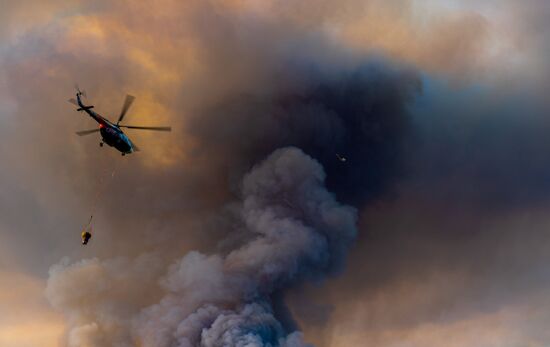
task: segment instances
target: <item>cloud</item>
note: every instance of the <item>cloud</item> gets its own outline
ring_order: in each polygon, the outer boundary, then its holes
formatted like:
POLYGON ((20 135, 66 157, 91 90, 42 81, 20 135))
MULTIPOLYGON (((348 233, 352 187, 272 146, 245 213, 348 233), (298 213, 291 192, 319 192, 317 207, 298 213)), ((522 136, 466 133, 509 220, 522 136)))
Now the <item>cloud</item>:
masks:
MULTIPOLYGON (((10 4, 2 14, 0 57, 0 143, 0 237, 10 252, 1 255, 2 266, 45 276, 48 267, 66 254, 72 259, 52 267, 48 295, 56 307, 64 312, 71 330, 65 337, 66 344, 100 344, 148 339, 158 344, 189 339, 252 341, 263 338, 291 345, 313 340, 318 346, 345 344, 357 337, 383 345, 398 343, 437 344, 446 336, 458 337, 462 328, 476 335, 475 323, 487 327, 483 342, 494 334, 505 340, 509 329, 493 323, 501 319, 522 329, 508 341, 544 341, 540 328, 529 329, 500 311, 515 310, 519 296, 533 297, 518 312, 528 311, 542 300, 535 292, 546 289, 545 259, 544 208, 547 198, 547 105, 544 94, 547 73, 544 17, 546 3, 534 1, 526 5, 499 1, 498 7, 466 2, 434 7, 407 1, 350 1, 303 3, 228 1, 163 1, 153 6, 124 2, 10 4), (268 210, 259 191, 276 200, 274 211, 290 209, 294 217, 320 234, 342 222, 339 218, 311 219, 308 202, 318 195, 283 194, 250 178, 260 171, 257 165, 281 147, 295 146, 323 168, 326 189, 339 201, 357 207, 360 217, 357 242, 325 239, 328 249, 306 232, 288 240, 287 257, 273 259, 268 238, 255 239, 253 230, 265 230, 270 214, 255 215, 255 210, 268 210), (68 102, 75 81, 87 89, 90 100, 100 112, 114 119, 126 91, 138 97, 127 120, 144 125, 173 124, 172 135, 130 134, 144 152, 127 159, 97 147, 97 138, 77 139, 72 132, 94 125, 73 112, 68 102), (118 167, 97 207, 92 244, 84 249, 75 246, 101 183, 117 163, 118 167), (234 268, 264 276, 248 283, 240 278, 227 286, 227 272, 234 268), (344 270, 342 279, 326 282, 319 278, 344 270), (364 318, 379 330, 362 335, 364 318), (270 292, 257 301, 241 294, 270 292), (353 250, 346 267, 341 261, 350 245, 353 250), (293 244, 317 244, 307 253, 293 244), (179 300, 182 296, 196 304, 184 307, 179 300), (204 337, 197 331, 212 324, 204 337), (273 275, 283 289, 273 287, 273 275), (151 322, 150 330, 136 329, 151 322), (335 154, 348 158, 344 165, 335 154)), ((324 176, 311 169, 309 178, 324 176)), ((279 168, 265 164, 266 172, 279 168)), ((274 180, 263 172, 261 179, 274 180)))

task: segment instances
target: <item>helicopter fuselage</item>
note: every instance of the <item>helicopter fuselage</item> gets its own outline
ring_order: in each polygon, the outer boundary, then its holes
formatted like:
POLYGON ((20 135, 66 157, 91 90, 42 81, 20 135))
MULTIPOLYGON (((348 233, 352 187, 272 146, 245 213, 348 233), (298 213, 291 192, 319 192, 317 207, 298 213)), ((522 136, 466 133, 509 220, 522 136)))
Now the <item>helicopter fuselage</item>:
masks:
POLYGON ((115 148, 119 151, 124 154, 128 154, 133 152, 133 148, 132 144, 127 136, 115 125, 104 125, 100 123, 100 133, 102 137, 103 142, 110 146, 115 148))
POLYGON ((89 106, 85 106, 82 102, 79 94, 77 94, 77 101, 82 110, 83 110, 92 118, 99 124, 99 130, 102 137, 102 143, 105 143, 110 146, 115 148, 123 154, 129 154, 135 151, 135 149, 132 143, 129 139, 119 127, 111 122, 107 119, 98 114, 94 111, 89 106))

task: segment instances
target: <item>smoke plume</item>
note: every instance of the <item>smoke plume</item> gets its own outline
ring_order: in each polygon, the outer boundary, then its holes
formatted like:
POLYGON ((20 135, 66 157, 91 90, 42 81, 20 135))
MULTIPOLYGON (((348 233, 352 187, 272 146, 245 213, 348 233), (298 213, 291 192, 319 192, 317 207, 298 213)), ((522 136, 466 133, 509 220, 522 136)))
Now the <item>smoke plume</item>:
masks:
POLYGON ((145 293, 135 289, 150 281, 147 271, 154 269, 154 261, 146 257, 133 261, 85 261, 71 265, 64 263, 52 268, 47 291, 51 302, 58 308, 67 312, 72 324, 69 334, 69 346, 117 344, 123 346, 135 344, 164 347, 173 346, 187 347, 196 346, 306 346, 300 333, 287 330, 274 309, 275 294, 305 280, 320 280, 339 266, 356 234, 356 209, 339 204, 325 186, 325 172, 319 163, 295 147, 277 150, 247 174, 242 181, 242 198, 238 207, 238 218, 249 239, 226 254, 207 255, 197 252, 191 252, 171 266, 160 282, 160 287, 163 294, 158 303, 130 312, 123 306, 132 306, 145 293))

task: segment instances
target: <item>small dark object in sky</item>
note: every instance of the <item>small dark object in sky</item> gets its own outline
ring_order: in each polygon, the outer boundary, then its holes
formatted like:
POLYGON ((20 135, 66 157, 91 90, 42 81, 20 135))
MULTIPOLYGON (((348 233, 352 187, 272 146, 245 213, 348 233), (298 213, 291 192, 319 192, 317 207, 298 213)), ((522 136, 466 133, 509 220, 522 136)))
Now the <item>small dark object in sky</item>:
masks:
POLYGON ((92 236, 92 234, 86 230, 84 230, 81 235, 82 239, 82 243, 83 245, 87 245, 92 236))

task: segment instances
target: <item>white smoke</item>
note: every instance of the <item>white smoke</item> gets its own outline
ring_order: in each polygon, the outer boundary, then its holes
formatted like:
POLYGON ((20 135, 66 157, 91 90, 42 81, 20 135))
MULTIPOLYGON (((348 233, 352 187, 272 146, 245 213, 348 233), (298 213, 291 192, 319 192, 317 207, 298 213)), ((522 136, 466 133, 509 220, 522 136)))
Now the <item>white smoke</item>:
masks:
POLYGON ((356 209, 338 203, 324 185, 325 174, 320 164, 297 148, 284 148, 276 151, 244 177, 242 184, 242 200, 239 210, 239 218, 248 235, 245 241, 226 254, 207 255, 192 251, 175 263, 162 275, 154 256, 143 256, 135 260, 83 261, 70 266, 66 261, 51 268, 47 294, 53 305, 66 313, 69 325, 67 344, 72 347, 99 346, 216 347, 220 346, 259 347, 307 347, 300 332, 287 331, 274 312, 272 300, 275 293, 308 279, 320 279, 338 268, 356 232, 356 209))

